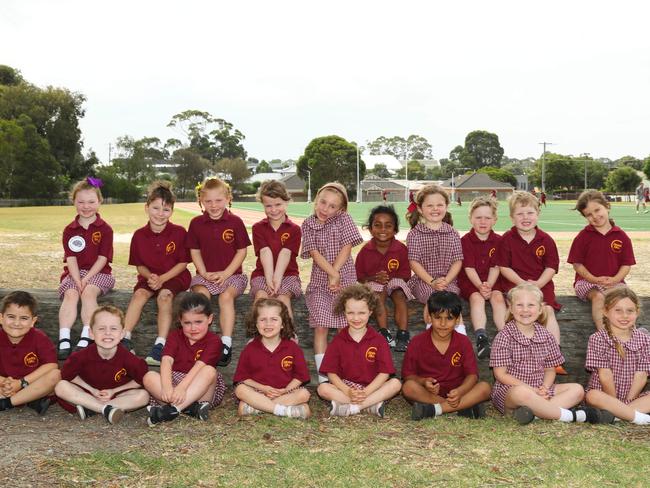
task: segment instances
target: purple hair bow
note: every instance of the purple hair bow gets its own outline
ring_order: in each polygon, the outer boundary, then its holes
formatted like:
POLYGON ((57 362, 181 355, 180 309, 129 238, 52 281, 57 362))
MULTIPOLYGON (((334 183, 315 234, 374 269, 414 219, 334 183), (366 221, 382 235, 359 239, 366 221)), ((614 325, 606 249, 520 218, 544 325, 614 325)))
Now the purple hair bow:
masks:
POLYGON ((92 186, 97 188, 101 188, 103 185, 103 183, 101 179, 88 176, 87 179, 88 184, 92 186))

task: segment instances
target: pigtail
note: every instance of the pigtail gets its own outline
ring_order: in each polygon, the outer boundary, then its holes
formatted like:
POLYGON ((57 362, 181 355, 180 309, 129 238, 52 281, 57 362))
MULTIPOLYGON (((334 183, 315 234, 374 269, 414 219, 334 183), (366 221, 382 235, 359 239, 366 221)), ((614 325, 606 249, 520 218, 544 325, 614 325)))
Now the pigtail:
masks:
POLYGON ((416 206, 415 210, 411 212, 406 214, 406 217, 411 227, 412 228, 413 228, 419 223, 420 215, 416 206))
POLYGON ((442 221, 453 227, 453 221, 452 214, 448 211, 447 211, 442 221))
POLYGON ((618 340, 613 334, 608 318, 605 316, 603 316, 603 321, 605 330, 610 338, 614 344, 618 354, 624 361, 625 357, 625 351, 622 345, 618 340))

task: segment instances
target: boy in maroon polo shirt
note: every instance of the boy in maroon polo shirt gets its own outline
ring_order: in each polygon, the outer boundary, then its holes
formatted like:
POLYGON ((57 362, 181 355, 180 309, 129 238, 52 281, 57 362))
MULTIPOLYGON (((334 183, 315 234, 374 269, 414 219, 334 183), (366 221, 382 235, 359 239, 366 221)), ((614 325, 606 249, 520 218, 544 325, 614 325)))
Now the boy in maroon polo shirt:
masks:
POLYGON ((412 412, 412 420, 438 416, 444 413, 458 412, 461 416, 472 418, 483 418, 485 411, 482 402, 489 400, 491 388, 487 382, 478 382, 478 369, 476 359, 470 340, 464 335, 454 330, 459 320, 462 306, 458 295, 447 291, 436 291, 431 294, 427 303, 427 322, 432 324, 431 328, 418 335, 410 343, 402 363, 403 396, 413 403, 412 412))
POLYGON ((135 356, 120 344, 124 331, 124 317, 121 310, 111 305, 103 305, 95 311, 91 319, 91 332, 94 343, 85 349, 72 354, 63 365, 62 379, 56 386, 55 391, 61 402, 62 407, 71 412, 75 409, 82 420, 96 413, 101 413, 110 424, 117 424, 123 417, 125 412, 136 410, 145 406, 149 400, 149 394, 142 388, 143 378, 147 371, 147 366, 144 360, 135 356))
POLYGON ((155 296, 158 308, 157 321, 158 335, 150 352, 145 361, 151 365, 159 365, 162 351, 172 322, 172 305, 174 296, 188 289, 192 278, 187 268, 190 258, 189 253, 185 246, 186 232, 183 227, 170 222, 176 198, 171 189, 170 183, 166 181, 155 181, 150 185, 145 208, 149 221, 146 225, 135 232, 131 241, 129 264, 136 266, 138 273, 137 283, 125 315, 125 334, 122 343, 128 350, 132 350, 131 334, 140 319, 143 307, 149 299, 155 296))
POLYGON ((318 373, 327 375, 329 382, 319 384, 317 391, 319 396, 332 402, 331 416, 347 416, 365 412, 384 417, 385 403, 399 392, 402 383, 392 376, 395 372, 390 349, 384 337, 373 329, 367 327, 369 318, 376 306, 377 298, 374 292, 364 285, 356 284, 348 287, 340 293, 335 306, 335 313, 344 314, 348 325, 333 340, 328 347, 318 373))
POLYGON ((56 358, 56 350, 49 338, 40 330, 34 328, 37 318, 37 302, 31 294, 21 291, 15 291, 7 295, 2 301, 0 320, 2 327, 0 334, 0 411, 26 404, 40 415, 45 413, 50 404, 49 396, 53 393, 55 384, 60 380, 60 374, 56 358))
MULTIPOLYGON (((561 309, 561 305, 555 300, 554 285, 552 279, 559 269, 559 257, 556 245, 552 237, 537 227, 537 223, 540 210, 538 200, 528 192, 514 191, 508 202, 511 220, 514 224, 512 228, 504 233, 497 248, 496 257, 496 263, 499 267, 503 278, 501 282, 503 291, 506 292, 517 285, 528 282, 540 288, 543 294, 547 316, 546 327, 560 345, 560 332, 558 323, 554 312, 561 309)), ((565 369, 561 365, 556 368, 556 374, 567 375, 565 369)))

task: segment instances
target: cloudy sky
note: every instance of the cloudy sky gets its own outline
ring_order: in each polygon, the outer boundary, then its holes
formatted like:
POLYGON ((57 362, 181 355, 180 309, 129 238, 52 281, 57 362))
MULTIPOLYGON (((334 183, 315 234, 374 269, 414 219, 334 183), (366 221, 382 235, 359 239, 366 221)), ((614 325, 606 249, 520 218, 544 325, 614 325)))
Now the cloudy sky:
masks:
POLYGON ((508 157, 539 156, 542 140, 557 144, 550 149, 567 154, 583 153, 615 159, 628 153, 642 158, 650 155, 650 38, 647 29, 650 7, 643 1, 457 1, 453 2, 395 1, 156 1, 114 0, 110 2, 4 0, 0 1, 0 63, 19 69, 27 80, 41 86, 64 86, 88 97, 82 127, 86 150, 93 147, 104 162, 108 157, 108 145, 121 135, 179 137, 165 126, 175 113, 196 108, 230 121, 246 135, 245 146, 250 156, 265 159, 298 157, 312 138, 332 134, 362 143, 380 136, 419 134, 431 141, 435 158, 445 157, 471 130, 482 129, 497 133, 508 157))

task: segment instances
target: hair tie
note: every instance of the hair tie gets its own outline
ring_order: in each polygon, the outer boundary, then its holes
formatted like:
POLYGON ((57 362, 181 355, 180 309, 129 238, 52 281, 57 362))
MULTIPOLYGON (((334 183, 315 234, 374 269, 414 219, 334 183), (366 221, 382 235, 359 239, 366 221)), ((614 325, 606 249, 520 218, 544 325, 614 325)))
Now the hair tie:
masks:
POLYGON ((96 188, 100 188, 104 185, 101 179, 88 176, 86 180, 89 185, 96 188))
POLYGON ((202 183, 198 183, 195 188, 195 190, 197 193, 201 191, 202 185, 202 183))

